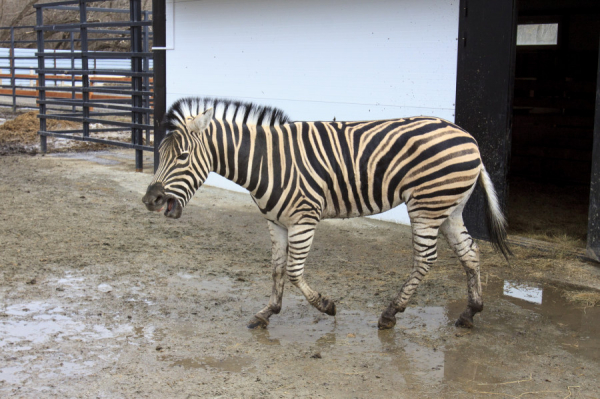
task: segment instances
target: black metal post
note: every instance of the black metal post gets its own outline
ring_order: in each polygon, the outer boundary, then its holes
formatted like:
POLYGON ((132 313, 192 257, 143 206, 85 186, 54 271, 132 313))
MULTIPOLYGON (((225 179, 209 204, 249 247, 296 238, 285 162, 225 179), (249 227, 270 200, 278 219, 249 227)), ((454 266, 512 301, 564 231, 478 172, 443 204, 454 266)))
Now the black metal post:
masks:
MULTIPOLYGON (((592 168, 590 190, 590 204, 588 218, 587 251, 588 256, 594 260, 600 263, 600 62, 598 68, 596 98, 594 131, 592 159, 592 168)), ((600 49, 599 51, 599 61, 600 59, 600 49)))
MULTIPOLYGON (((37 39, 38 61, 38 90, 40 125, 40 131, 46 131, 46 121, 45 117, 46 111, 46 106, 45 102, 46 98, 45 87, 45 73, 43 72, 45 65, 43 51, 44 53, 44 31, 40 29, 43 25, 43 8, 36 8, 36 24, 38 28, 36 33, 37 39)), ((47 152, 47 137, 44 135, 40 135, 40 150, 43 154, 47 152)))
MULTIPOLYGON (((71 64, 71 71, 75 71, 75 53, 74 36, 74 32, 70 32, 70 36, 71 64)), ((75 79, 75 75, 73 72, 71 75, 71 88, 73 89, 71 93, 71 99, 74 100, 76 99, 76 94, 74 89, 76 80, 75 79)), ((72 107, 72 111, 76 113, 76 107, 74 104, 72 107)))
POLYGON ((16 99, 16 90, 15 67, 15 56, 14 51, 15 47, 14 32, 14 27, 10 27, 10 55, 9 53, 10 60, 11 82, 12 90, 12 111, 16 113, 16 106, 17 108, 16 99))
POLYGON ((80 34, 82 81, 82 92, 83 114, 83 137, 89 137, 89 121, 87 120, 90 116, 89 91, 90 87, 88 69, 88 36, 87 27, 84 25, 87 21, 87 2, 84 0, 79 0, 80 20, 80 34))
MULTIPOLYGON (((142 50, 142 30, 141 26, 131 26, 131 50, 133 54, 131 58, 131 66, 133 74, 142 72, 143 68, 142 62, 142 58, 139 54, 142 50)), ((143 98, 141 92, 143 88, 142 76, 138 75, 133 75, 131 79, 132 85, 132 89, 134 93, 132 96, 132 106, 140 108, 143 106, 143 98)), ((130 0, 130 20, 133 22, 140 22, 142 19, 141 4, 140 0, 130 0)), ((141 128, 137 127, 132 127, 132 142, 139 145, 143 145, 143 132, 141 128)), ((143 172, 143 150, 136 149, 135 155, 136 171, 143 172)), ((143 124, 142 112, 135 110, 132 113, 132 122, 135 124, 143 124)))
MULTIPOLYGON (((143 45, 142 52, 147 53, 149 52, 149 28, 146 24, 143 27, 143 45)), ((149 72, 150 68, 150 57, 146 56, 143 59, 142 71, 149 72)), ((150 80, 149 76, 143 76, 143 91, 150 91, 150 80)), ((150 108, 150 95, 143 95, 143 108, 150 108)), ((143 122, 145 125, 149 125, 150 119, 149 113, 143 113, 143 122)), ((150 143, 150 128, 145 130, 146 143, 150 143)), ((149 12, 144 10, 143 15, 143 20, 148 22, 149 18, 149 12)))
POLYGON ((166 110, 166 12, 165 0, 153 0, 152 4, 153 20, 153 52, 154 90, 154 171, 158 170, 159 158, 158 147, 165 134, 165 130, 162 123, 166 110))

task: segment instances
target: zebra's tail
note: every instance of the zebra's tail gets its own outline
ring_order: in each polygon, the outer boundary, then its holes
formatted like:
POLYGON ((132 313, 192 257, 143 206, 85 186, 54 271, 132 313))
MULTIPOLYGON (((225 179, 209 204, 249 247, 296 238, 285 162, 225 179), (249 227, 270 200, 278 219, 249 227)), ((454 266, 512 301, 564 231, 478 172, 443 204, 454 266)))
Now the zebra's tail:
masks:
POLYGON ((502 212, 493 184, 485 168, 482 163, 481 168, 481 172, 479 176, 479 181, 485 193, 486 205, 486 217, 491 243, 498 251, 500 251, 507 261, 509 261, 508 256, 513 255, 508 245, 506 229, 507 223, 505 217, 502 212))

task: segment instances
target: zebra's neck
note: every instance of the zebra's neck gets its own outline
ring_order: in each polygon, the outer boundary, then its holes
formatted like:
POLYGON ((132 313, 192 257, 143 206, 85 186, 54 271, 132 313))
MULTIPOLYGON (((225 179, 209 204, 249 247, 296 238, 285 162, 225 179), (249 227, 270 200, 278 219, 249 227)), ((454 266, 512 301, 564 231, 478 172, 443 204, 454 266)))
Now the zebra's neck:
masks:
MULTIPOLYGON (((271 132, 272 127, 231 123, 220 121, 215 121, 211 133, 208 138, 208 144, 212 157, 212 170, 216 173, 247 189, 257 198, 261 198, 267 190, 268 183, 267 179, 260 179, 273 173, 275 160, 267 156, 268 151, 272 151, 272 147, 278 135, 271 132)), ((277 164, 278 169, 282 166, 277 164)))

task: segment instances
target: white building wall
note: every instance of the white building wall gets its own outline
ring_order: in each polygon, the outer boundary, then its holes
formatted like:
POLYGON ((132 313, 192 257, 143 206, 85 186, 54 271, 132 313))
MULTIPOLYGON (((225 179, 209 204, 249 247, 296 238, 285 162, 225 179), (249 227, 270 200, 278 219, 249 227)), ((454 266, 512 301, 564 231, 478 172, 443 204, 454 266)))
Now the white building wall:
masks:
MULTIPOLYGON (((434 115, 453 121, 456 86, 457 42, 459 0, 370 0, 313 0, 297 1, 267 0, 240 1, 224 0, 178 0, 167 2, 168 35, 167 66, 167 103, 185 96, 213 96, 244 100, 283 108, 293 120, 364 120, 421 115, 434 115)), ((393 210, 381 215, 383 219, 404 223, 409 223, 405 208, 393 210)), ((234 184, 212 174, 207 183, 244 190, 234 184)))

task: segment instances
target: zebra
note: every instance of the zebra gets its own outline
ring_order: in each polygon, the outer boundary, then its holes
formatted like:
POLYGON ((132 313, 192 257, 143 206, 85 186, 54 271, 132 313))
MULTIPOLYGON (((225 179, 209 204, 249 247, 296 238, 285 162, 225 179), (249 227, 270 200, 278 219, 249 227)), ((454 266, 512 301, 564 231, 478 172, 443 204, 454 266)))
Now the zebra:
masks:
POLYGON ((396 324, 396 314, 404 311, 411 296, 437 259, 437 241, 440 230, 458 256, 467 276, 468 303, 454 325, 469 328, 473 326, 473 316, 483 309, 478 247, 463 223, 462 212, 477 182, 482 186, 487 203, 487 221, 492 244, 507 258, 511 254, 506 237, 506 222, 491 180, 481 160, 477 143, 471 135, 456 125, 440 118, 422 116, 397 119, 354 122, 292 122, 284 112, 276 108, 223 99, 190 97, 177 100, 165 115, 166 134, 159 147, 159 165, 142 201, 151 212, 165 209, 165 217, 179 218, 184 208, 212 171, 246 188, 267 221, 272 243, 272 291, 268 305, 254 315, 248 324, 248 328, 267 327, 271 315, 280 313, 286 273, 290 282, 301 291, 310 304, 323 313, 334 316, 337 312, 334 301, 310 287, 304 277, 304 265, 311 248, 316 228, 320 220, 328 218, 346 218, 378 214, 404 203, 407 207, 413 236, 413 268, 408 278, 379 318, 378 329, 390 329, 396 324))

